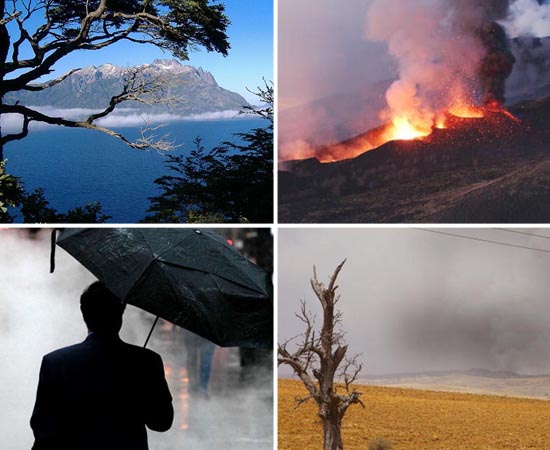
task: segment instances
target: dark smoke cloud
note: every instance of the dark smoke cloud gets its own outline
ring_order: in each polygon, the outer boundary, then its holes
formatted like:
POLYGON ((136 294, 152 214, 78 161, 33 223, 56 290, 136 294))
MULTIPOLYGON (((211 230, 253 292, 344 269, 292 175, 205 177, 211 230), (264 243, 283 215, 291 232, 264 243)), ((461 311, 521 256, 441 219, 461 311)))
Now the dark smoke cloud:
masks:
POLYGON ((506 81, 512 72, 515 62, 515 58, 511 51, 509 39, 504 28, 496 22, 486 22, 480 30, 480 37, 487 54, 482 59, 479 73, 480 75, 480 80, 484 94, 483 99, 483 104, 489 104, 495 101, 501 103, 505 103, 505 95, 506 81))
POLYGON ((476 36, 481 42, 485 52, 480 64, 478 74, 482 92, 483 103, 487 104, 496 101, 504 104, 505 98, 505 83, 512 71, 515 59, 510 49, 510 42, 504 27, 498 24, 496 20, 502 20, 508 17, 510 4, 510 0, 451 0, 450 8, 456 19, 459 32, 476 36))

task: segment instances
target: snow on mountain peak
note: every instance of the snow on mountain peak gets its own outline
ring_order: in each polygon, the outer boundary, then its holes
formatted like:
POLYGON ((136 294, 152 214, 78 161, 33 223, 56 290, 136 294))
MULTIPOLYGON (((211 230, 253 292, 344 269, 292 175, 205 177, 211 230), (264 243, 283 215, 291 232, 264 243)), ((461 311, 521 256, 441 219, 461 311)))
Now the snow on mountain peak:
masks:
MULTIPOLYGON (((144 64, 134 67, 142 70, 145 73, 163 75, 163 74, 176 75, 190 74, 195 78, 200 79, 209 84, 215 85, 217 84, 213 76, 201 67, 197 68, 188 65, 184 65, 177 60, 173 59, 157 59, 149 64, 144 64)), ((89 66, 77 72, 81 76, 87 77, 91 81, 97 78, 102 78, 107 79, 123 77, 132 67, 121 67, 111 63, 106 63, 99 66, 89 66)))

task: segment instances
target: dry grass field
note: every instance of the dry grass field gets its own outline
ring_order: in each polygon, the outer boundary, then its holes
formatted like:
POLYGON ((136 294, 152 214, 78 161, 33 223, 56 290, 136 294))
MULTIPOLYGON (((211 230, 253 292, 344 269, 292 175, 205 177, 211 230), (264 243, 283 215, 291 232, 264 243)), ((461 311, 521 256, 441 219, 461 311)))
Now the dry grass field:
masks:
MULTIPOLYGON (((384 437, 391 441, 395 450, 550 450, 550 402, 542 400, 417 390, 398 388, 365 386, 361 389, 366 408, 351 407, 343 421, 343 437, 345 450, 367 450, 369 442, 376 437, 384 437)), ((295 409, 294 397, 303 395, 305 391, 300 381, 280 379, 278 395, 279 420, 278 431, 278 450, 322 450, 322 434, 314 403, 309 402, 295 409)))

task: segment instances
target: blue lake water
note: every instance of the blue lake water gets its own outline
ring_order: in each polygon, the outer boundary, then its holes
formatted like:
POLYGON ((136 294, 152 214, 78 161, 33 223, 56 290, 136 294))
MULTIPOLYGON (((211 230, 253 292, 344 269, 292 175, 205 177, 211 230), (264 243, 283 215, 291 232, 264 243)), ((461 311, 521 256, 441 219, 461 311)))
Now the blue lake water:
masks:
MULTIPOLYGON (((90 201, 100 201, 105 214, 112 216, 110 223, 135 223, 144 218, 149 204, 148 198, 160 193, 153 181, 169 171, 165 165, 166 155, 155 151, 134 150, 115 139, 97 131, 54 128, 32 131, 24 140, 8 144, 4 152, 7 159, 7 172, 21 178, 29 192, 39 187, 44 188, 51 206, 62 212, 90 201)), ((181 145, 173 154, 187 154, 194 148, 193 139, 200 137, 205 148, 209 149, 225 140, 236 141, 234 133, 245 132, 258 127, 265 127, 267 122, 260 119, 241 118, 229 120, 187 121, 172 123, 156 133, 161 134, 170 133, 170 139, 181 145)), ((130 138, 137 136, 136 128, 118 130, 130 138)))

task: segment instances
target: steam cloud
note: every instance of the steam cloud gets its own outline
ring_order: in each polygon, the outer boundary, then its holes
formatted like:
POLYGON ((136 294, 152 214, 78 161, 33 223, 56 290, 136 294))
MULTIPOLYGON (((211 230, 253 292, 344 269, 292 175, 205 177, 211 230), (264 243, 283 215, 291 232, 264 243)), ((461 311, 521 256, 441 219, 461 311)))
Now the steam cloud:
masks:
POLYGON ((550 4, 542 0, 516 0, 510 5, 509 16, 503 23, 506 28, 509 35, 514 38, 519 36, 526 35, 540 38, 550 36, 550 4))

